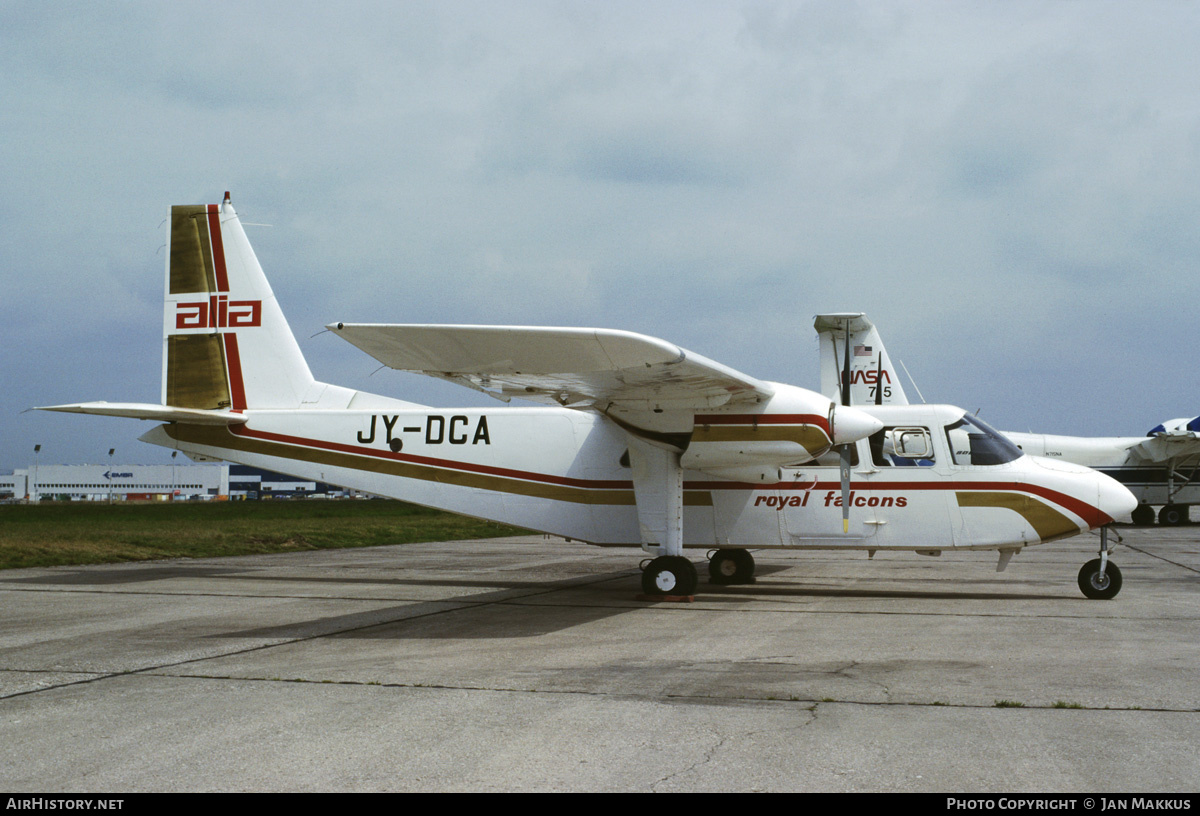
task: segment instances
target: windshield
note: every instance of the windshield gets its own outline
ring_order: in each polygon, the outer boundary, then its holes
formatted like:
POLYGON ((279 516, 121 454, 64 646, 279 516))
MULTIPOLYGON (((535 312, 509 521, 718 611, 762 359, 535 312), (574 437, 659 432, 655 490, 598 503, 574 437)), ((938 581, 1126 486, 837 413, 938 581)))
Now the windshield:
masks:
POLYGON ((982 466, 1003 464, 1015 460, 1024 454, 1010 441, 977 417, 965 415, 960 420, 945 427, 953 459, 956 464, 982 466))

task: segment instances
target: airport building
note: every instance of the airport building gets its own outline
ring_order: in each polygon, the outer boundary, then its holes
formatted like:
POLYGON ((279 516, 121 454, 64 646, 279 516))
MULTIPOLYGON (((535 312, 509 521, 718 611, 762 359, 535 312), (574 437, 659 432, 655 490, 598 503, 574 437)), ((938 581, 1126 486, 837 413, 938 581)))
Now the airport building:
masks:
POLYGON ((217 463, 177 465, 34 465, 27 469, 0 475, 0 501, 43 500, 74 501, 144 501, 249 499, 309 497, 340 498, 349 495, 340 488, 245 466, 217 463))

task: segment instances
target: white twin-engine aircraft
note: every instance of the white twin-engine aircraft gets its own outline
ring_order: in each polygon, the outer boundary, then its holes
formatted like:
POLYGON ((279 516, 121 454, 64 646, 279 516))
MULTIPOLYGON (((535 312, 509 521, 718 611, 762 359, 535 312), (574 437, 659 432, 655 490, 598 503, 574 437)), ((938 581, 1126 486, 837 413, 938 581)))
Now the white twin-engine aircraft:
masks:
MULTIPOLYGON (((755 566, 749 549, 792 548, 940 551, 950 549, 998 549, 1001 569, 1023 547, 1104 527, 1136 506, 1128 489, 1091 469, 1027 457, 990 429, 952 406, 852 406, 811 391, 756 379, 656 338, 611 329, 332 323, 328 328, 391 368, 447 379, 508 402, 515 397, 545 406, 439 409, 315 381, 226 195, 222 205, 172 207, 163 338, 163 404, 91 403, 51 406, 50 410, 140 418, 164 422, 140 438, 198 458, 232 461, 601 545, 638 545, 654 557, 643 570, 642 589, 649 596, 689 596, 697 589, 697 570, 684 548, 713 550, 708 569, 713 583, 751 582, 755 566)), ((1105 550, 1079 580, 1088 597, 1113 597, 1121 584, 1105 550)))

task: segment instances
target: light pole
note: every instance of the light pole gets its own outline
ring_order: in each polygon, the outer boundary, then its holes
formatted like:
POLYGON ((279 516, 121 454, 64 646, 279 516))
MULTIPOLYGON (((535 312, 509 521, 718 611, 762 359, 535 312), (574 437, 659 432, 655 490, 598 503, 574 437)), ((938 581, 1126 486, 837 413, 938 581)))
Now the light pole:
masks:
POLYGON ((178 451, 176 450, 171 452, 172 464, 172 486, 171 501, 175 502, 177 490, 176 486, 177 482, 176 469, 176 459, 178 451))
POLYGON ((110 448, 108 452, 109 461, 108 474, 109 487, 108 494, 108 504, 111 505, 112 501, 113 486, 112 479, 112 458, 115 451, 115 448, 110 448))
POLYGON ((27 493, 26 497, 27 501, 36 501, 36 490, 38 471, 38 463, 40 456, 41 444, 35 444, 34 453, 35 451, 35 462, 33 484, 27 487, 27 493))

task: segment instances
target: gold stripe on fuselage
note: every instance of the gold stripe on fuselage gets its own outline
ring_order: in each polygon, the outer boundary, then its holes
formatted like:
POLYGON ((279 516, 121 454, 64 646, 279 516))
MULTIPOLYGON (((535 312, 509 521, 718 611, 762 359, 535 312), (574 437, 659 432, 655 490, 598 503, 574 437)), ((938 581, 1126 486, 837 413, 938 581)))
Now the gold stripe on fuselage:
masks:
POLYGON ((1008 509, 1018 513, 1031 525, 1038 536, 1043 542, 1066 535, 1074 535, 1080 531, 1079 525, 1063 514, 1046 503, 1026 494, 985 491, 977 492, 956 492, 959 507, 984 507, 1008 509))
MULTIPOLYGON (((382 456, 378 456, 290 444, 232 434, 226 428, 174 424, 164 426, 165 432, 180 443, 202 445, 242 452, 299 460, 329 466, 458 486, 573 503, 599 505, 635 505, 633 488, 591 488, 522 479, 456 468, 447 459, 445 468, 382 456)), ((684 491, 684 506, 712 506, 710 491, 684 491)), ((530 474, 533 480, 538 474, 530 474)))

